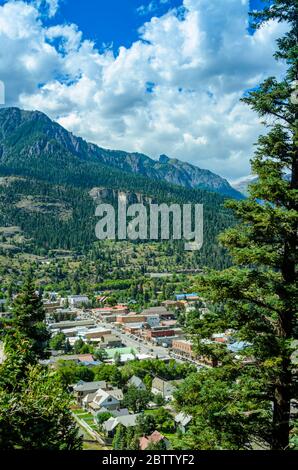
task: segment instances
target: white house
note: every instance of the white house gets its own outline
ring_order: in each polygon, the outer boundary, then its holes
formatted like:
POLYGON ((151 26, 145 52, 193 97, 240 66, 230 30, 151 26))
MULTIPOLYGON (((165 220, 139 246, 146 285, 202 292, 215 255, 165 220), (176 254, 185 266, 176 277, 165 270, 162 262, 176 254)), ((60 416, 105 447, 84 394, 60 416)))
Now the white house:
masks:
POLYGON ((73 296, 69 296, 68 298, 68 302, 71 307, 78 307, 86 305, 89 303, 89 300, 88 296, 82 295, 75 295, 73 296))
POLYGON ((94 414, 97 414, 100 409, 104 408, 108 410, 115 410, 119 408, 123 399, 123 394, 122 390, 118 389, 107 390, 99 389, 95 393, 86 395, 83 401, 83 406, 88 409, 94 414))
POLYGON ((103 429, 106 433, 108 437, 112 437, 115 433, 117 426, 120 424, 127 428, 136 426, 138 414, 130 414, 132 415, 120 416, 119 416, 115 418, 112 417, 105 421, 102 427, 103 429))
POLYGON ((188 427, 192 420, 192 416, 190 415, 185 414, 184 412, 181 412, 175 416, 175 422, 178 428, 184 433, 186 432, 188 427))
POLYGON ((137 388, 139 390, 146 390, 146 387, 142 380, 138 377, 134 375, 129 380, 127 384, 129 386, 137 388))
POLYGON ((180 381, 168 381, 158 378, 160 377, 155 377, 152 382, 152 387, 151 392, 155 395, 162 395, 162 396, 165 400, 169 401, 173 399, 173 394, 177 386, 178 384, 179 386, 180 381))

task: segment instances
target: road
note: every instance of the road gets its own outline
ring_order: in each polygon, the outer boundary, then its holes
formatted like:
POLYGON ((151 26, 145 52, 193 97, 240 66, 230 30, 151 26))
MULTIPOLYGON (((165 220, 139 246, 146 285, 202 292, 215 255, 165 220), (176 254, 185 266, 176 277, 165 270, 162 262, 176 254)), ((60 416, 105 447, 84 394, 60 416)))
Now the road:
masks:
POLYGON ((145 340, 134 335, 129 335, 121 331, 121 328, 101 321, 97 321, 97 324, 109 330, 114 334, 119 337, 124 345, 128 347, 136 349, 140 354, 146 354, 163 359, 168 359, 172 358, 181 363, 188 363, 192 364, 196 366, 198 370, 207 366, 196 361, 186 358, 175 353, 167 348, 155 345, 145 340))
POLYGON ((121 331, 121 329, 114 326, 109 323, 101 322, 97 321, 98 325, 110 330, 113 334, 117 335, 125 346, 136 349, 140 354, 147 354, 155 357, 162 358, 169 358, 169 349, 159 346, 157 346, 144 340, 133 335, 129 335, 121 331))

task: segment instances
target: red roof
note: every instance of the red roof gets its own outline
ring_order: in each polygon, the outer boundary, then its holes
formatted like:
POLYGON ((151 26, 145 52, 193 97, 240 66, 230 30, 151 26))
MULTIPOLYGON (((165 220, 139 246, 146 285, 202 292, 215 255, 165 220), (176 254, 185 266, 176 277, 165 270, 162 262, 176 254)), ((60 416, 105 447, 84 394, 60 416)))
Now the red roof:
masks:
POLYGON ((155 431, 149 436, 140 438, 139 443, 141 451, 142 450, 146 450, 150 443, 157 443, 163 440, 164 438, 164 436, 157 431, 155 431))
POLYGON ((142 450, 146 450, 150 442, 146 437, 142 437, 142 439, 141 437, 139 441, 140 449, 142 450))

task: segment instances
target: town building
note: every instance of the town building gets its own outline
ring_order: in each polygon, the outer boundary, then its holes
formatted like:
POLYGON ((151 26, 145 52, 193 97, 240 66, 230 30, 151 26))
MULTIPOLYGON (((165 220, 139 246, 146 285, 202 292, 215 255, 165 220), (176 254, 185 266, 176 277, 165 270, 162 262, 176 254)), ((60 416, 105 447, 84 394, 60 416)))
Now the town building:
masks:
POLYGON ((159 316, 160 319, 170 319, 175 317, 175 314, 171 311, 167 310, 164 306, 156 306, 158 307, 153 307, 146 309, 142 311, 142 315, 146 316, 155 315, 159 316))
POLYGON ((93 414, 97 414, 101 408, 105 408, 107 410, 114 410, 119 409, 123 400, 123 394, 122 390, 118 389, 105 390, 103 389, 98 389, 95 393, 87 394, 83 400, 83 404, 84 408, 89 410, 93 414))
POLYGON ((118 336, 111 334, 107 334, 109 335, 102 336, 101 339, 102 342, 99 345, 100 349, 111 348, 117 348, 122 346, 122 342, 120 338, 118 336))
POLYGON ((139 315, 135 313, 129 313, 131 314, 123 315, 117 315, 116 319, 116 323, 122 324, 135 323, 142 323, 146 322, 146 317, 143 315, 139 315))
POLYGON ((86 341, 90 340, 97 339, 100 341, 104 340, 105 337, 111 335, 111 330, 105 329, 106 328, 102 328, 98 327, 100 328, 91 328, 86 330, 82 333, 79 334, 79 335, 82 339, 86 341))
POLYGON ((96 326, 94 320, 90 319, 87 319, 83 320, 73 320, 63 321, 56 323, 51 323, 48 327, 52 330, 61 330, 69 328, 84 327, 94 327, 96 326))
POLYGON ((61 306, 60 301, 43 301, 43 306, 46 313, 47 314, 55 313, 55 312, 61 308, 61 306))
POLYGON ((160 394, 165 400, 169 401, 173 399, 173 394, 176 388, 179 384, 182 381, 167 381, 162 379, 158 377, 155 377, 152 382, 152 386, 151 390, 154 395, 156 395, 160 394))
POLYGON ((95 393, 100 389, 105 390, 107 389, 107 383, 104 381, 99 381, 89 382, 79 381, 77 384, 70 387, 76 399, 77 403, 81 406, 83 405, 83 400, 87 395, 95 393))
POLYGON ((175 296, 177 301, 183 300, 192 301, 196 301, 200 300, 198 293, 183 293, 175 296))
POLYGON ((72 307, 79 307, 86 306, 88 305, 90 301, 87 295, 74 295, 67 298, 68 302, 68 304, 72 307))
POLYGON ((177 354, 190 358, 195 358, 195 354, 193 350, 193 344, 191 341, 183 339, 174 339, 172 345, 172 350, 177 354))
POLYGON ((138 377, 134 375, 128 380, 127 385, 130 387, 134 387, 138 389, 139 390, 146 390, 146 387, 142 380, 138 377))
POLYGON ((108 419, 108 420, 104 422, 102 427, 104 431, 108 438, 112 438, 115 434, 117 428, 120 424, 126 428, 133 427, 135 427, 137 423, 137 417, 140 415, 136 414, 129 414, 125 416, 119 416, 114 418, 112 417, 108 419))
POLYGON ((192 420, 193 419, 191 415, 188 415, 183 412, 182 412, 178 414, 177 414, 174 419, 178 429, 180 429, 180 430, 183 434, 186 433, 192 420))
POLYGON ((92 314, 96 317, 102 318, 106 319, 107 316, 113 315, 117 316, 118 315, 125 315, 129 313, 129 309, 127 306, 121 305, 115 305, 117 306, 109 307, 104 307, 92 309, 92 314))
POLYGON ((139 439, 139 442, 140 450, 145 451, 150 445, 155 444, 162 442, 164 443, 166 449, 170 448, 170 443, 162 434, 157 431, 155 431, 149 436, 144 436, 139 439))

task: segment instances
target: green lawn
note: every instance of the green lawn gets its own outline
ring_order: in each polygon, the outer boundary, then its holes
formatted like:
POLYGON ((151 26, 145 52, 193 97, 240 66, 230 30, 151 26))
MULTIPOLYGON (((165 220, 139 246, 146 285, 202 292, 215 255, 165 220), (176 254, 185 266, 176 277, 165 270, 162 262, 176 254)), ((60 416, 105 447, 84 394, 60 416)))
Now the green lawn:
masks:
POLYGON ((93 422, 93 416, 91 414, 84 412, 80 413, 77 413, 76 416, 77 416, 81 419, 85 420, 92 419, 93 422))
POLYGON ((144 414, 149 414, 153 415, 157 413, 159 411, 158 407, 157 409, 147 410, 144 411, 144 414))
POLYGON ((73 414, 78 415, 82 414, 83 413, 85 412, 81 409, 72 409, 73 414))
POLYGON ((74 415, 83 421, 91 428, 96 431, 98 430, 98 426, 94 423, 94 418, 92 414, 85 411, 81 409, 75 409, 77 410, 73 410, 74 415))

